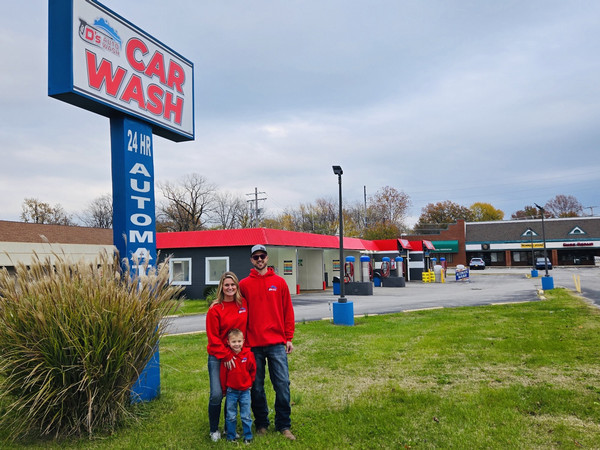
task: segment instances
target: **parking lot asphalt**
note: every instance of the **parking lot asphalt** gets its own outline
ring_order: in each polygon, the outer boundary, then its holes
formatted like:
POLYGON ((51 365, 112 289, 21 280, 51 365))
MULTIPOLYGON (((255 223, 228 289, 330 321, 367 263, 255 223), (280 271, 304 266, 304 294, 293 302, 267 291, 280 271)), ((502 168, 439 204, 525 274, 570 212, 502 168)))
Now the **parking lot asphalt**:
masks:
MULTIPOLYGON (((373 294, 368 296, 346 295, 347 300, 353 303, 354 316, 382 314, 425 309, 483 305, 519 302, 539 301, 542 287, 542 278, 546 273, 542 270, 537 278, 531 278, 529 268, 487 268, 482 271, 470 271, 469 280, 455 281, 454 271, 450 270, 445 283, 424 283, 420 281, 406 282, 406 287, 374 287, 373 294)), ((575 280, 579 280, 581 287, 581 295, 600 307, 600 268, 592 267, 558 267, 548 272, 554 281, 554 287, 564 287, 575 292, 576 286, 575 280)), ((340 295, 334 295, 332 288, 321 291, 302 292, 292 296, 296 322, 327 319, 332 317, 332 303, 337 302, 340 295)), ((171 318, 167 331, 170 335, 178 334, 205 332, 205 315, 171 318)))

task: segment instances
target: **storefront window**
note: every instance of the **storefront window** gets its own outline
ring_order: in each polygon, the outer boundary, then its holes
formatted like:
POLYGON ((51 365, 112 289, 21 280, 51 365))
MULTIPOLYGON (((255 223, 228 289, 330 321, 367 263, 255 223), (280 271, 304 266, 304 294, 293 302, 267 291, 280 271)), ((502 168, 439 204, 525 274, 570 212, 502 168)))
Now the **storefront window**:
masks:
POLYGON ((221 275, 225 272, 229 270, 229 257, 206 257, 206 266, 205 276, 207 285, 218 285, 221 275))
POLYGON ((192 263, 191 258, 174 258, 169 261, 169 271, 170 283, 174 285, 192 285, 191 270, 192 263))

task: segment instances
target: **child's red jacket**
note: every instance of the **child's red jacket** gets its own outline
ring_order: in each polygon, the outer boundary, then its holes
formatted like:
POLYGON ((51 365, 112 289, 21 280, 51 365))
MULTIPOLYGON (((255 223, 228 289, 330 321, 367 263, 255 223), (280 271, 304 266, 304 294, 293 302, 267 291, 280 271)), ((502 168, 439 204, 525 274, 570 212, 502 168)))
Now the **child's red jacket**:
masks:
POLYGON ((220 371, 220 379, 223 393, 225 393, 228 387, 241 391, 250 389, 255 379, 256 371, 256 365, 254 356, 252 352, 248 347, 244 347, 235 357, 235 367, 230 370, 227 369, 224 364, 221 364, 220 371))

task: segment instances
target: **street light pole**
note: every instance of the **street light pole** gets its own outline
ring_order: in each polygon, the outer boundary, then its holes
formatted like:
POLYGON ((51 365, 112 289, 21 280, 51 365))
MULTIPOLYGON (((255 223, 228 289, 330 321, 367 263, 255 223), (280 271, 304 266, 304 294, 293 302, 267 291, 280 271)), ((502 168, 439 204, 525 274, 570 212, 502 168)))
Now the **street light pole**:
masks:
POLYGON ((542 215, 542 234, 544 253, 545 276, 542 279, 542 290, 549 290, 554 289, 554 284, 553 277, 549 276, 548 271, 548 261, 546 241, 545 232, 545 212, 544 208, 534 203, 535 205, 540 211, 542 215))
POLYGON ((529 228, 529 230, 531 245, 532 264, 532 269, 535 269, 535 258, 533 240, 533 230, 530 226, 529 228))
POLYGON ((545 272, 545 276, 549 278, 548 267, 547 249, 546 244, 545 231, 544 218, 545 212, 544 208, 540 206, 536 203, 534 203, 536 207, 540 210, 542 217, 542 234, 543 244, 544 254, 545 272))
POLYGON ((345 282, 343 273, 344 269, 343 248, 343 217, 342 194, 342 177, 343 171, 341 166, 332 166, 334 174, 338 175, 339 193, 339 253, 340 275, 340 296, 338 300, 339 303, 346 303, 347 301, 344 294, 344 286, 345 282))

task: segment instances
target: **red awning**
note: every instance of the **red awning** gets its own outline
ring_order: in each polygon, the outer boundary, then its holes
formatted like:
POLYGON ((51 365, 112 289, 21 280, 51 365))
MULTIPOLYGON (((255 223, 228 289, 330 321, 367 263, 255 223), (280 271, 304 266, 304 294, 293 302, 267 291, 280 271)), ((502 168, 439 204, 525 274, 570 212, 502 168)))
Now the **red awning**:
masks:
POLYGON ((423 244, 427 249, 431 250, 435 250, 435 248, 431 241, 426 240, 422 240, 423 244))
POLYGON ((409 241, 405 239, 398 239, 398 241, 403 249, 409 250, 413 250, 413 249, 409 241))

